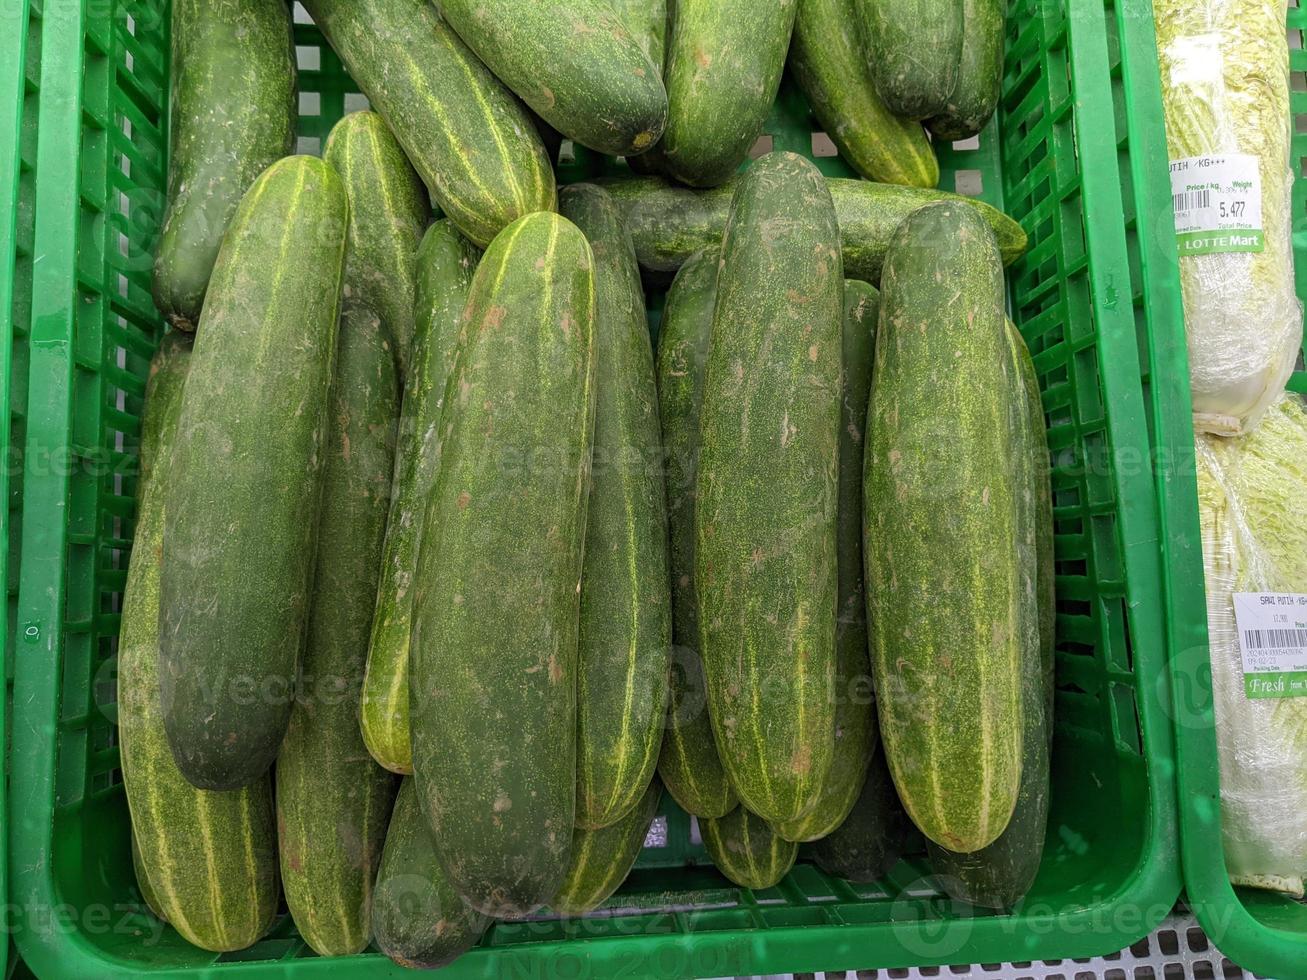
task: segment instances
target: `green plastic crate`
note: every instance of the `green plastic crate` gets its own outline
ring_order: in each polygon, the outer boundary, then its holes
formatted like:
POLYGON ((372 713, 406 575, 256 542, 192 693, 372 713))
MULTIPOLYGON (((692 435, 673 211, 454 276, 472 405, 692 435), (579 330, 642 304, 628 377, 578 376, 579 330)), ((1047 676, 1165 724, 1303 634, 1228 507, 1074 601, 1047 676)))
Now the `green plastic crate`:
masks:
MULTIPOLYGON (((1131 257, 1137 235, 1122 224, 1124 161, 1116 139, 1107 25, 1101 0, 1024 0, 1013 8, 1001 112, 977 144, 942 152, 943 181, 1010 210, 1031 233, 1031 252, 1009 271, 1011 310, 1034 352, 1050 427, 1057 529, 1058 644, 1053 806, 1043 867, 1028 900, 1012 914, 977 913, 944 897, 914 855, 875 885, 849 885, 802 863, 778 887, 757 893, 733 887, 706 862, 684 815, 669 807, 667 846, 648 849, 607 915, 495 926, 478 947, 445 970, 450 977, 538 978, 711 976, 1081 957, 1118 949, 1144 935, 1169 911, 1178 892, 1173 750, 1165 669, 1157 500, 1150 470, 1118 461, 1147 458, 1148 432, 1131 257)), ((194 949, 146 916, 133 879, 113 717, 113 668, 119 603, 131 538, 139 419, 147 362, 162 327, 149 299, 150 255, 162 210, 166 148, 167 0, 47 0, 39 31, 41 128, 36 167, 36 211, 28 457, 61 463, 26 468, 16 660, 11 845, 16 936, 24 958, 40 976, 240 975, 399 976, 404 972, 375 954, 333 961, 312 956, 287 919, 253 949, 220 957, 194 949)), ((364 104, 311 24, 296 26, 301 88, 301 151, 314 153, 339 114, 364 104)), ((841 161, 827 154, 801 98, 786 87, 766 128, 774 146, 813 156, 826 173, 848 174, 841 161)), ((568 179, 608 170, 615 163, 573 150, 563 172, 568 179)))
MULTIPOLYGON (((1116 5, 1112 25, 1115 80, 1128 123, 1133 197, 1143 242, 1140 252, 1148 321, 1147 356, 1154 369, 1146 374, 1163 541, 1170 542, 1163 579, 1175 709, 1182 864, 1187 899, 1203 928, 1223 953, 1250 971, 1280 980, 1307 979, 1307 904, 1264 891, 1234 888, 1228 881, 1221 836, 1217 746, 1214 723, 1201 542, 1196 485, 1187 355, 1151 0, 1127 0, 1116 5)), ((1307 301, 1307 230, 1302 221, 1307 200, 1303 161, 1307 153, 1307 134, 1295 132, 1291 153, 1296 178, 1291 199, 1295 217, 1294 247, 1298 296, 1307 301)), ((1307 55, 1301 46, 1307 26, 1307 9, 1294 5, 1289 9, 1290 64, 1295 76, 1290 105, 1294 120, 1307 113, 1307 93, 1304 89, 1307 55)), ((1290 389, 1307 394, 1307 373, 1300 369, 1290 381, 1290 389)))
MULTIPOLYGON (((17 600, 21 503, 20 485, 27 375, 27 339, 30 329, 34 155, 36 127, 35 55, 30 49, 29 0, 11 0, 12 16, 6 18, 7 29, 0 33, 0 406, 4 406, 0 430, 0 591, 5 617, 0 625, 0 655, 6 691, 0 701, 0 754, 6 778, 0 781, 0 840, 4 845, 0 860, 0 896, 8 893, 7 790, 10 708, 12 701, 12 653, 17 600)), ((11 963, 7 938, 0 946, 0 973, 6 974, 11 963)))

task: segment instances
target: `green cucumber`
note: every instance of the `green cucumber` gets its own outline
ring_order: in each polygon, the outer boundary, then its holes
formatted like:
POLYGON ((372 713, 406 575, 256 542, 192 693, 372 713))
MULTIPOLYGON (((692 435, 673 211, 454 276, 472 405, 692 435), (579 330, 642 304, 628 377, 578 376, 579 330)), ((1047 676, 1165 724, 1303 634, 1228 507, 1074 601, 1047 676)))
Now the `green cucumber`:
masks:
POLYGON ((138 881, 149 904, 189 942, 209 951, 235 951, 259 941, 275 921, 278 899, 277 854, 270 779, 261 776, 240 790, 213 792, 194 788, 177 768, 167 742, 159 693, 159 623, 160 557, 169 487, 176 475, 175 450, 184 385, 193 360, 189 336, 175 332, 166 336, 151 366, 141 451, 142 473, 135 533, 124 598, 119 642, 118 709, 121 767, 140 864, 138 881))
POLYGON ((716 186, 731 177, 748 157, 776 97, 794 23, 797 0, 770 0, 764 4, 746 0, 676 0, 667 47, 666 83, 669 106, 668 123, 658 152, 664 169, 677 179, 695 186, 716 186))
POLYGON ((1003 273, 995 237, 973 209, 941 202, 913 212, 896 233, 885 264, 865 464, 865 556, 873 670, 882 738, 898 792, 911 818, 927 837, 952 851, 972 852, 991 844, 1007 826, 1016 802, 1022 767, 1022 654, 1024 633, 1016 483, 1010 462, 1021 449, 1009 420, 1012 400, 1022 393, 1006 340, 1003 273))
MULTIPOLYGON (((1045 683, 1048 694, 1047 711, 1050 719, 1053 705, 1056 628, 1056 587, 1053 509, 1047 423, 1043 406, 1038 376, 1029 350, 1015 325, 1008 319, 1007 328, 1016 345, 1032 434, 1030 446, 1035 476, 1036 512, 1036 549, 1038 609, 1041 655, 1045 673, 1045 683)), ((1052 737, 1052 726, 1050 721, 1047 734, 1052 737)))
MULTIPOLYGON (((718 250, 737 181, 704 192, 679 186, 657 176, 607 178, 598 182, 621 204, 641 265, 652 272, 674 272, 690 256, 702 249, 718 250)), ((846 275, 878 284, 887 248, 897 226, 910 214, 925 205, 942 201, 965 202, 984 218, 996 235, 1006 265, 1025 253, 1028 236, 1012 218, 982 202, 944 191, 875 183, 855 179, 827 178, 827 182, 839 222, 846 275)))
POLYGON ((484 246, 503 228, 522 215, 556 207, 555 179, 543 142, 525 109, 465 45, 428 0, 306 0, 305 6, 372 105, 385 120, 443 212, 471 241, 484 246))
POLYGON ((392 495, 361 701, 360 724, 369 753, 385 768, 404 775, 412 772, 409 715, 409 665, 413 602, 413 582, 426 502, 434 486, 438 466, 437 437, 446 386, 454 356, 460 318, 480 254, 448 220, 440 220, 425 233, 416 256, 416 327, 413 357, 405 383, 392 495))
POLYGON ((869 765, 857 802, 842 824, 827 836, 801 848, 801 856, 808 858, 826 873, 850 881, 862 883, 874 882, 885 876, 899 860, 905 845, 909 822, 900 804, 882 751, 876 749, 869 765))
POLYGON ((1030 451, 1016 453, 1020 536, 1018 542, 1023 579, 1024 626, 1021 685, 1024 720, 1021 783, 1015 811, 1006 829, 991 845, 972 853, 956 854, 928 841, 928 859, 946 893, 959 900, 987 908, 1010 909, 1026 895, 1038 871, 1043 851, 1050 798, 1049 772, 1053 683, 1052 645, 1042 642, 1044 563, 1045 513, 1051 513, 1047 471, 1047 437, 1035 372, 1028 349, 1016 328, 1009 322, 1006 327, 1015 371, 1021 379, 1021 388, 1012 402, 1018 445, 1030 451))
POLYGON ((700 818, 723 817, 739 804, 718 756, 707 711, 705 678, 699 652, 697 603, 694 592, 694 497, 699 439, 699 418, 717 288, 717 252, 703 251, 691 257, 680 269, 668 293, 661 322, 657 360, 658 392, 666 471, 670 536, 670 565, 674 643, 667 725, 657 769, 670 794, 683 809, 700 818))
POLYGON ((344 116, 330 131, 323 156, 345 179, 350 198, 351 216, 347 267, 352 261, 356 274, 345 278, 341 312, 353 305, 371 311, 379 320, 397 361, 398 379, 402 384, 412 359, 415 291, 415 255, 432 217, 429 194, 380 114, 361 110, 344 116), (353 171, 366 179, 349 180, 353 171))
POLYGON ((378 872, 372 908, 372 929, 378 949, 393 961, 408 968, 433 969, 447 964, 477 944, 491 921, 471 908, 451 885, 437 857, 431 830, 420 807, 414 779, 405 777, 400 784, 378 872))
POLYGON ((668 106, 660 71, 608 0, 440 0, 441 11, 465 42, 502 81, 563 135, 600 152, 618 156, 642 152, 657 143, 666 125, 668 106))
POLYGON ((538 212, 511 224, 487 250, 472 281, 441 424, 440 471, 427 509, 419 553, 410 666, 410 714, 415 775, 425 814, 431 820, 442 865, 454 886, 482 913, 502 915, 527 913, 553 898, 566 873, 575 809, 576 701, 580 586, 595 408, 595 259, 582 231, 556 214, 538 212))
POLYGON ((993 115, 1000 95, 1003 71, 1005 31, 1006 0, 962 0, 963 34, 957 82, 942 111, 930 118, 926 124, 935 138, 946 141, 965 140, 980 133, 993 115))
POLYGON ((160 900, 150 881, 140 853, 140 849, 133 830, 130 835, 131 839, 131 851, 134 875, 143 900, 150 913, 160 920, 166 922, 166 913, 160 900))
POLYGON ((964 0, 856 0, 856 18, 867 46, 870 71, 878 93, 891 112, 906 119, 923 120, 944 112, 959 80, 963 44, 964 0))
POLYGON ((695 584, 710 717, 723 765, 742 803, 765 821, 792 821, 816 805, 831 764, 836 715, 830 694, 835 674, 837 466, 840 422, 843 301, 843 277, 835 212, 822 176, 810 162, 792 153, 773 153, 759 159, 738 185, 722 246, 717 294, 700 419, 701 443, 696 488, 695 584))
POLYGON ((723 817, 704 820, 700 825, 705 848, 714 865, 731 881, 740 886, 756 890, 770 888, 779 883, 796 861, 799 846, 780 837, 767 822, 742 806, 723 817))
POLYGON ((668 0, 610 0, 613 10, 642 49, 661 77, 666 51, 668 23, 668 0))
POLYGON ((296 117, 296 79, 290 10, 285 3, 256 0, 174 0, 171 11, 171 83, 169 134, 168 202, 155 257, 152 288, 156 306, 175 327, 194 331, 223 236, 245 191, 263 170, 292 150, 296 117))
POLYGON ((417 179, 383 124, 374 113, 355 113, 340 120, 329 135, 324 158, 340 174, 351 203, 337 353, 332 383, 317 535, 316 568, 300 685, 275 772, 282 875, 288 907, 302 937, 320 956, 347 955, 362 951, 369 943, 372 888, 396 787, 395 779, 369 757, 359 727, 359 693, 370 633, 389 503, 400 395, 393 336, 411 342, 412 257, 421 223, 429 209, 417 179))
POLYGON ((597 908, 613 894, 625 880, 641 851, 661 800, 662 788, 656 777, 648 786, 635 806, 613 824, 597 830, 576 829, 573 835, 570 866, 562 886, 549 904, 553 911, 568 916, 582 915, 597 908))
POLYGON ((316 525, 304 515, 317 513, 349 209, 345 187, 331 166, 313 157, 293 155, 268 168, 247 192, 227 232, 210 284, 180 416, 172 477, 168 483, 161 592, 160 682, 167 739, 182 772, 199 789, 236 789, 262 777, 274 760, 288 726, 304 638, 314 564, 316 525))
POLYGON ((920 123, 893 115, 879 96, 869 74, 867 53, 855 21, 856 0, 799 0, 789 63, 795 79, 810 104, 814 115, 851 167, 869 180, 933 189, 939 182, 939 167, 931 143, 920 123))
POLYGON ((879 304, 879 292, 864 282, 849 279, 845 284, 841 418, 839 449, 839 496, 837 524, 838 595, 835 640, 836 656, 833 760, 816 805, 799 818, 774 825, 777 832, 788 840, 803 842, 821 839, 843 823, 858 797, 877 738, 869 664, 862 548, 864 430, 872 381, 872 365, 879 304))
POLYGON ((672 605, 668 576, 666 495, 662 475, 658 402, 645 302, 634 250, 617 207, 606 192, 592 184, 576 184, 560 192, 560 212, 588 237, 594 257, 597 310, 595 342, 596 399, 592 473, 581 585, 577 706, 577 783, 575 825, 592 831, 615 823, 639 803, 654 773, 666 719, 672 605))

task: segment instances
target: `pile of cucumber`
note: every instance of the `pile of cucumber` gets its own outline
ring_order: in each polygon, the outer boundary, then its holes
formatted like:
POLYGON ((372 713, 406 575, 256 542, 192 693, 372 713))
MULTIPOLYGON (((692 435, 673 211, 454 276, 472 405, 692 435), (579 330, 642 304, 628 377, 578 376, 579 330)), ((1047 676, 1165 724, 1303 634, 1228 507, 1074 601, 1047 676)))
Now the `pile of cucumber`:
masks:
POLYGON ((147 382, 136 527, 118 646, 121 755, 139 885, 152 910, 201 949, 232 952, 255 944, 275 922, 281 891, 301 936, 321 956, 379 949, 401 965, 438 967, 475 945, 491 922, 539 913, 582 915, 610 899, 632 869, 664 792, 700 821, 705 848, 724 876, 750 889, 774 886, 799 857, 848 880, 875 880, 896 862, 915 824, 949 893, 978 905, 1006 909, 1026 894, 1039 863, 1048 805, 1052 688, 1052 519, 1045 424, 1031 355, 1005 313, 1004 266, 1025 251, 1025 232, 998 210, 940 190, 931 140, 974 136, 994 111, 1004 38, 997 0, 531 0, 305 0, 306 7, 373 107, 336 124, 320 158, 290 155, 296 107, 290 16, 285 0, 173 0, 170 196, 155 268, 155 301, 169 323, 147 382), (744 169, 788 58, 820 121, 864 180, 827 180, 803 157, 771 152, 744 169), (637 174, 559 188, 553 166, 560 137, 627 160, 637 174), (645 289, 671 276, 656 351, 650 342, 645 289))

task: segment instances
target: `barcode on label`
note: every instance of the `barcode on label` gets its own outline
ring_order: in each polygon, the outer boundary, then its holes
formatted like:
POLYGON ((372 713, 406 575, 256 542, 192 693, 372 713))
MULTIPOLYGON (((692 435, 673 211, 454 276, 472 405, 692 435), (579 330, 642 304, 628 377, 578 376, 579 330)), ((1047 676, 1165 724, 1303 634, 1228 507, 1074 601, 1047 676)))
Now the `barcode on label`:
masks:
POLYGON ((1244 638, 1245 648, 1251 650, 1297 648, 1307 649, 1307 629, 1270 629, 1268 630, 1248 630, 1244 632, 1244 638))
POLYGON ((1198 209, 1208 209, 1211 205, 1209 188, 1201 190, 1177 193, 1173 195, 1173 211, 1182 212, 1198 209))

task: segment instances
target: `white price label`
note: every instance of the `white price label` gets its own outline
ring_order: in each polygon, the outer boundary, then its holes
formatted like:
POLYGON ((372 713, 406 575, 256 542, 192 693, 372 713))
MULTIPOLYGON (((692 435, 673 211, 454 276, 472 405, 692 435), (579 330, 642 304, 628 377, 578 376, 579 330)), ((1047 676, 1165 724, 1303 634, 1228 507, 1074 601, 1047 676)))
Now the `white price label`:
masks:
POLYGON ((1307 696, 1307 594, 1279 593, 1235 593, 1233 597, 1236 625, 1244 674, 1246 695, 1250 698, 1275 698, 1307 696))
POLYGON ((1261 252, 1264 248, 1261 181, 1257 158, 1249 154, 1222 154, 1177 159, 1170 162, 1171 183, 1178 245, 1181 256, 1228 252, 1261 252))

